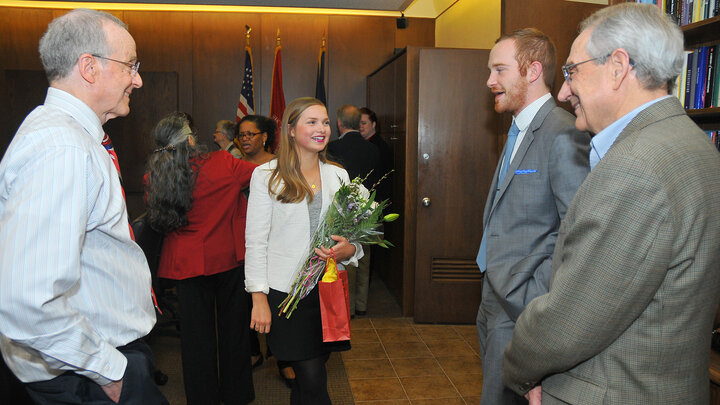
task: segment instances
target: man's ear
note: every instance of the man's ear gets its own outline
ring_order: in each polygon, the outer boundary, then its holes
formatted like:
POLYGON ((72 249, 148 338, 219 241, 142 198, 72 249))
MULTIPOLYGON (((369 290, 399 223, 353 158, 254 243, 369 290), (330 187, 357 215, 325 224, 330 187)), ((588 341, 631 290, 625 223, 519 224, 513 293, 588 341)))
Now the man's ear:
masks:
POLYGON ((535 82, 537 80, 542 77, 543 69, 542 64, 538 61, 533 61, 528 67, 526 73, 526 77, 529 83, 535 82))
POLYGON ((611 78, 615 89, 619 88, 620 84, 626 79, 631 72, 633 68, 629 55, 623 48, 618 48, 609 56, 607 62, 610 68, 611 78))
POLYGON ((91 83, 95 83, 99 74, 96 58, 86 52, 79 57, 77 64, 78 69, 81 76, 86 82, 91 83))

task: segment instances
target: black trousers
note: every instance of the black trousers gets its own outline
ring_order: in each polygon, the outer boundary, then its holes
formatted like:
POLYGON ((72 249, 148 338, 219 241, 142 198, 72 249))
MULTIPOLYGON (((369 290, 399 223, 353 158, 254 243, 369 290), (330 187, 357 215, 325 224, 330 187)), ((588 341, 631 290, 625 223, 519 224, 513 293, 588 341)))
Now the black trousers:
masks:
MULTIPOLYGON (((170 404, 156 386, 152 377, 152 373, 154 369, 154 360, 150 348, 143 342, 139 340, 117 349, 127 358, 127 365, 123 378, 122 390, 119 402, 122 405, 164 405, 170 404)), ((98 405, 102 404, 115 405, 98 384, 88 378, 72 372, 67 372, 51 380, 25 384, 26 390, 36 404, 89 404, 98 405)))
POLYGON ((250 356, 249 329, 249 311, 247 293, 244 289, 244 272, 242 266, 232 270, 210 276, 202 276, 177 281, 177 291, 179 303, 182 362, 185 391, 188 405, 246 404, 255 399, 250 356))
POLYGON ((0 403, 3 404, 26 405, 32 405, 33 403, 28 394, 23 383, 19 381, 9 369, 4 361, 3 357, 0 354, 0 403))

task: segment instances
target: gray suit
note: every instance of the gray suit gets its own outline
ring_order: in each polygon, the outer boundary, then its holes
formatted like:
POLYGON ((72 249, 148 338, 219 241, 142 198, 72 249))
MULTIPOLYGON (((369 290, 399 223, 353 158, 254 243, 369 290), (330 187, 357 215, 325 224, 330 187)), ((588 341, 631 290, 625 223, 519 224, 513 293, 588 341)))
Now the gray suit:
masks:
POLYGON ((720 155, 703 132, 690 120, 675 97, 659 101, 639 113, 623 131, 577 192, 560 229, 554 257, 549 293, 531 302, 518 320, 513 338, 505 353, 503 379, 509 387, 521 394, 542 381, 542 404, 708 404, 709 356, 712 322, 720 293, 720 155))
POLYGON ((487 233, 487 268, 483 283, 482 302, 478 312, 477 323, 483 367, 483 391, 481 404, 504 404, 516 402, 516 395, 503 386, 501 379, 502 354, 512 336, 515 320, 532 299, 547 292, 552 255, 561 221, 576 191, 589 172, 589 134, 575 130, 573 116, 558 106, 551 98, 537 112, 518 148, 499 191, 497 183, 500 163, 497 168, 484 211, 484 226, 487 233))

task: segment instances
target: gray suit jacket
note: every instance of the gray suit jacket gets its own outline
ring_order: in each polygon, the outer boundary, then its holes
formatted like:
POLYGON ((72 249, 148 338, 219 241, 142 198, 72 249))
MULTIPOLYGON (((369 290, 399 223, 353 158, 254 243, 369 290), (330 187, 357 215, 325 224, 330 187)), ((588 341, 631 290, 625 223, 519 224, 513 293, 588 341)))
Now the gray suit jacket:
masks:
POLYGON ((543 404, 708 404, 710 332, 720 293, 720 155, 708 138, 687 116, 676 98, 667 98, 648 107, 632 120, 579 189, 562 224, 555 251, 549 293, 531 302, 518 320, 511 344, 506 348, 503 367, 503 381, 515 391, 522 394, 541 381, 543 390, 543 404))
POLYGON ((487 269, 484 282, 489 283, 498 300, 513 321, 532 299, 547 292, 551 265, 551 258, 561 220, 575 193, 589 171, 589 134, 574 129, 574 117, 550 99, 541 107, 531 123, 510 165, 503 182, 498 190, 497 180, 500 163, 498 165, 486 204, 483 223, 487 235, 487 269))

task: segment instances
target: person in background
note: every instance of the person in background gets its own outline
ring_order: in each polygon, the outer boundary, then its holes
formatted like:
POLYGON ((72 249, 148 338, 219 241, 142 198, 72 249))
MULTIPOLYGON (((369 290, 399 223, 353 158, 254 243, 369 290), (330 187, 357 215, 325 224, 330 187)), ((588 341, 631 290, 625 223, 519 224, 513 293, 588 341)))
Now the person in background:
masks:
POLYGON ((188 404, 247 404, 254 399, 250 354, 249 332, 246 326, 249 321, 248 297, 242 286, 245 248, 244 230, 247 201, 242 191, 247 188, 255 165, 220 151, 204 154, 198 147, 186 116, 179 113, 173 113, 161 120, 152 132, 157 148, 149 158, 148 171, 145 177, 147 214, 147 221, 154 229, 165 234, 157 277, 175 280, 179 305, 181 346, 184 384, 188 404))
POLYGON ((102 125, 114 118, 128 115, 131 92, 142 86, 135 42, 123 22, 108 13, 77 8, 53 20, 40 40, 39 52, 50 86, 44 103, 29 114, 18 129, 0 164, 0 347, 7 366, 22 382, 34 402, 40 404, 168 404, 153 382, 154 361, 149 347, 142 341, 156 322, 151 293, 151 275, 143 252, 132 239, 116 156, 102 125))
POLYGON ((547 291, 553 249, 558 236, 558 228, 575 193, 589 172, 588 157, 590 135, 574 128, 572 115, 556 105, 551 93, 555 76, 556 56, 554 44, 544 33, 532 28, 526 28, 503 35, 496 42, 489 55, 488 67, 491 72, 486 84, 495 96, 495 111, 501 113, 510 112, 513 118, 507 141, 496 170, 486 202, 483 220, 483 235, 476 262, 484 275, 482 286, 482 299, 476 320, 483 371, 482 405, 526 403, 525 399, 503 386, 501 373, 503 352, 511 338, 517 317, 531 300, 547 291))
POLYGON ((226 150, 234 157, 239 159, 243 157, 241 152, 233 141, 234 139, 236 125, 234 122, 227 120, 219 120, 216 125, 216 129, 213 135, 213 142, 222 150, 226 150))
POLYGON ((557 98, 570 102, 576 113, 576 128, 594 133, 590 155, 591 170, 568 209, 554 250, 549 292, 532 301, 518 319, 513 337, 504 354, 503 381, 518 394, 528 394, 532 400, 541 399, 543 404, 708 404, 711 333, 720 291, 720 155, 706 134, 690 119, 677 98, 669 95, 684 63, 683 35, 679 27, 652 4, 623 3, 598 10, 584 21, 562 69, 566 79, 557 98))
MULTIPOLYGON (((252 176, 246 233, 246 290, 252 294, 253 304, 250 327, 261 333, 268 333, 267 339, 277 359, 290 362, 296 376, 291 393, 291 404, 324 405, 331 403, 327 389, 327 374, 325 366, 331 352, 350 349, 349 341, 324 343, 317 286, 302 300, 289 319, 278 314, 277 308, 289 292, 300 263, 305 260, 312 235, 323 220, 336 192, 344 181, 346 185, 350 181, 346 170, 326 160, 325 151, 331 132, 327 110, 320 100, 308 97, 296 99, 287 106, 283 115, 277 158, 257 167, 252 176)), ((333 254, 338 263, 355 264, 363 253, 359 244, 352 244, 342 235, 333 235, 334 245, 314 250, 323 261, 333 254)))
MULTIPOLYGON (((365 178, 363 184, 369 191, 374 186, 383 174, 380 162, 380 155, 377 147, 364 139, 359 131, 361 118, 361 111, 354 105, 342 105, 337 112, 337 126, 340 134, 338 139, 329 143, 327 147, 328 155, 342 165, 347 171, 351 179, 358 177, 365 178)), ((356 314, 361 316, 367 314, 367 304, 370 276, 371 249, 363 245, 364 255, 359 261, 357 266, 349 266, 348 275, 350 310, 351 315, 356 314)))
MULTIPOLYGON (((235 127, 235 137, 243 151, 244 159, 255 164, 260 165, 265 163, 275 158, 275 155, 269 152, 276 135, 277 126, 275 120, 264 116, 256 115, 247 115, 242 118, 235 127)), ((263 358, 256 330, 250 329, 251 353, 253 368, 260 366, 263 362, 263 358)), ((295 376, 293 369, 286 363, 282 361, 277 362, 280 375, 290 388, 295 376)), ((272 350, 268 347, 266 354, 269 358, 272 354, 272 350)), ((249 301, 250 309, 252 306, 252 300, 250 297, 249 301)), ((249 196, 248 189, 245 196, 249 196)))
MULTIPOLYGON (((381 169, 379 174, 382 176, 391 172, 394 167, 394 161, 393 152, 391 148, 378 131, 377 124, 377 117, 375 112, 366 107, 360 108, 361 116, 359 131, 365 140, 374 144, 378 149, 380 156, 381 169)), ((376 201, 391 200, 392 196, 392 173, 379 183, 376 188, 377 192, 376 197, 376 201)))
POLYGON ((244 155, 244 159, 255 164, 260 165, 265 163, 276 157, 274 154, 270 153, 270 149, 274 142, 277 127, 274 120, 265 116, 255 115, 247 115, 242 118, 235 127, 235 136, 238 141, 244 155))
MULTIPOLYGON (((394 161, 393 150, 383 138, 379 131, 375 112, 366 107, 360 108, 361 116, 359 131, 365 140, 373 144, 378 148, 380 159, 380 175, 385 177, 375 186, 376 194, 375 201, 382 201, 387 200, 390 206, 392 203, 394 178, 396 174, 394 171, 394 161)), ((387 258, 387 253, 384 248, 376 245, 369 246, 370 266, 368 278, 368 288, 373 272, 377 273, 379 268, 387 258)), ((385 232, 387 226, 394 226, 382 224, 380 230, 385 232)), ((360 314, 366 314, 361 311, 360 314)), ((363 307, 367 308, 367 304, 363 307)))

